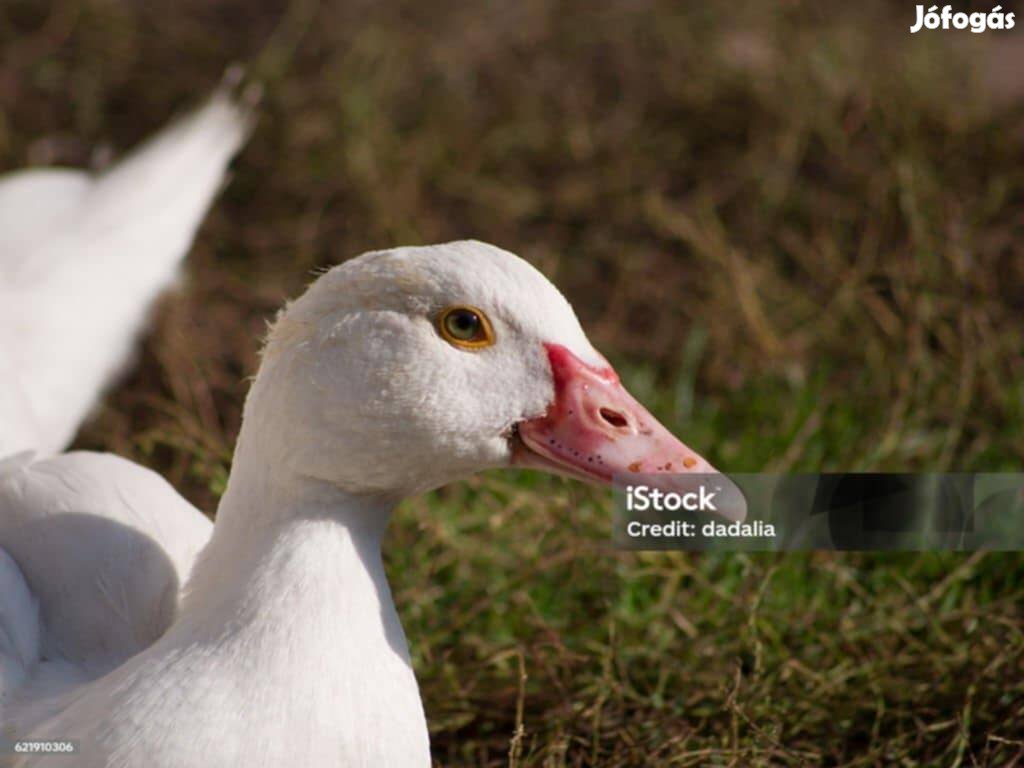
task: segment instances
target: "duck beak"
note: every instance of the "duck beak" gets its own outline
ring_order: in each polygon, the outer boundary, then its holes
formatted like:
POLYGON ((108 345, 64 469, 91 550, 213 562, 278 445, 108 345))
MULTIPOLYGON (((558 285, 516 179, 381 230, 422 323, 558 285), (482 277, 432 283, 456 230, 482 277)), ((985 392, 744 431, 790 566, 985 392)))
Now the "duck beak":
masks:
MULTIPOLYGON (((651 415, 622 385, 611 366, 597 367, 584 362, 562 345, 545 344, 554 379, 555 397, 545 416, 518 423, 519 444, 513 452, 513 463, 607 485, 632 474, 644 476, 637 480, 665 492, 688 493, 710 480, 706 475, 718 475, 714 482, 732 484, 702 457, 679 440, 651 415)), ((729 520, 742 521, 747 514, 742 492, 725 494, 731 501, 715 511, 729 520)))

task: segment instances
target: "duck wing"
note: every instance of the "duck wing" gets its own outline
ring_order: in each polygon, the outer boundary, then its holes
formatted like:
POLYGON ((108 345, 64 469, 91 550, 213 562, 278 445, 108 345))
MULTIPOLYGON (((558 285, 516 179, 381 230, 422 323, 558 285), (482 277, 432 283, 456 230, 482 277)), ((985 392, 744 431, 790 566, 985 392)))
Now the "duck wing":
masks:
POLYGON ((211 535, 213 524, 157 474, 127 460, 108 454, 74 452, 43 460, 25 452, 0 461, 0 730, 14 718, 117 666, 157 640, 176 617, 180 587, 185 584, 195 558, 211 535))
POLYGON ((154 299, 171 284, 208 207, 222 183, 228 163, 247 137, 252 120, 249 107, 233 94, 232 84, 220 88, 203 106, 168 127, 98 176, 74 170, 43 169, 18 172, 0 178, 0 457, 28 449, 51 453, 64 449, 106 385, 122 369, 154 299))

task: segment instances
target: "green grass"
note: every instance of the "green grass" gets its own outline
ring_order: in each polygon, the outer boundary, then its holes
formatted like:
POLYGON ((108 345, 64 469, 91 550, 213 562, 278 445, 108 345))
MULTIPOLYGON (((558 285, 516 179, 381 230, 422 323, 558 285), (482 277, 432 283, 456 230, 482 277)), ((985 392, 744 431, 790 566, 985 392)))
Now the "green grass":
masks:
MULTIPOLYGON (((616 552, 610 545, 606 494, 559 480, 503 472, 405 504, 387 548, 392 571, 402 579, 396 593, 413 645, 433 727, 435 749, 445 765, 503 765, 519 697, 525 701, 521 765, 1010 765, 1024 745, 1024 635, 1020 613, 1024 572, 1017 554, 872 554, 706 555, 616 552)), ((746 392, 751 406, 727 419, 714 408, 689 422, 697 435, 729 434, 726 448, 740 465, 771 464, 813 414, 821 389, 770 382, 746 392), (766 405, 784 397, 796 411, 765 438, 766 405)), ((854 456, 862 420, 853 406, 836 406, 805 441, 805 455, 854 456)), ((641 392, 646 372, 625 377, 641 392)), ((672 424, 671 408, 660 412, 672 424)), ((658 390, 671 401, 671 388, 658 390)))
MULTIPOLYGON (((616 363, 632 390, 689 443, 726 470, 1015 470, 1024 458, 1024 95, 1022 34, 907 34, 912 8, 889 4, 616 2, 274 3, 70 0, 53 5, 15 0, 0 5, 0 169, 44 162, 87 164, 97 145, 125 149, 210 88, 230 61, 249 61, 268 91, 260 126, 193 251, 186 286, 163 304, 135 368, 83 433, 79 446, 117 451, 158 469, 202 508, 213 511, 229 467, 239 411, 266 319, 319 268, 371 248, 475 236, 517 251, 551 274, 573 302, 592 338, 616 363)), ((530 474, 494 473, 404 504, 387 541, 389 570, 421 680, 438 763, 450 766, 1010 766, 1024 761, 1024 562, 1019 555, 696 555, 619 553, 610 547, 610 498, 602 492, 530 474)))

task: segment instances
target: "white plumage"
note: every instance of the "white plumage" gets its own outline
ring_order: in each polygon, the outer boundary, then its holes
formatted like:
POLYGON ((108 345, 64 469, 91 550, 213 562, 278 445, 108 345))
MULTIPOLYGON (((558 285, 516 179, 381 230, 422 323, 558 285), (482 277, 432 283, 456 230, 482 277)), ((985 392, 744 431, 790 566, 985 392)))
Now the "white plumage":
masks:
MULTIPOLYGON (((246 403, 231 474, 211 536, 203 518, 153 473, 115 458, 76 453, 39 462, 17 455, 0 468, 0 544, 11 558, 0 558, 0 661, 4 669, 0 725, 19 738, 75 740, 79 749, 72 762, 81 768, 273 767, 426 768, 431 762, 426 722, 405 638, 383 569, 380 546, 390 512, 400 499, 487 468, 519 463, 601 480, 592 458, 603 458, 609 473, 646 461, 711 470, 631 399, 583 332, 569 304, 541 274, 516 256, 481 242, 373 252, 333 268, 282 313, 272 330, 246 403), (470 307, 488 317, 493 343, 469 350, 445 337, 437 319, 450 307, 470 307), (519 436, 527 427, 535 444, 552 446, 533 450, 519 436)), ((32 757, 15 766, 66 766, 68 756, 32 757)))
POLYGON ((231 94, 238 79, 233 72, 219 91, 200 108, 177 122, 98 175, 70 169, 32 169, 0 176, 0 542, 0 721, 4 723, 14 691, 42 712, 53 697, 120 664, 161 636, 175 615, 178 592, 196 554, 208 539, 212 524, 151 471, 112 456, 78 453, 46 458, 65 447, 104 388, 124 364, 155 297, 172 283, 197 229, 224 178, 227 165, 250 131, 250 110, 231 94))
POLYGON ((248 134, 250 119, 225 86, 203 107, 174 124, 99 175, 64 169, 33 169, 0 176, 0 457, 27 449, 53 454, 66 446, 104 388, 124 364, 153 300, 171 284, 205 213, 222 182, 227 164, 248 134))

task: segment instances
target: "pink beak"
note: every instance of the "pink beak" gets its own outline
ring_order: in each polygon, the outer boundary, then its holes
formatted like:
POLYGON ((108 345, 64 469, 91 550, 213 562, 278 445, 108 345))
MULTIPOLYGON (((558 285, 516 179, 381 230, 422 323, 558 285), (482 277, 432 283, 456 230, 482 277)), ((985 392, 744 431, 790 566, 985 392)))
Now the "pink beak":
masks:
POLYGON ((601 484, 610 484, 629 475, 642 475, 636 480, 666 492, 686 493, 711 480, 729 485, 731 502, 716 512, 730 520, 743 520, 747 514, 742 494, 701 456, 680 441, 627 392, 611 366, 597 367, 585 363, 560 344, 545 344, 555 383, 555 397, 545 416, 519 423, 518 433, 523 446, 514 453, 513 463, 554 472, 601 484))

